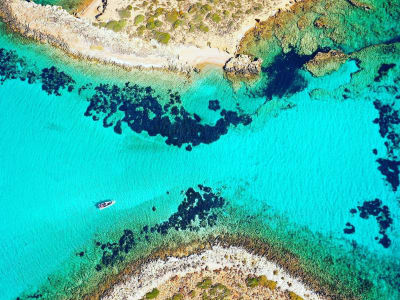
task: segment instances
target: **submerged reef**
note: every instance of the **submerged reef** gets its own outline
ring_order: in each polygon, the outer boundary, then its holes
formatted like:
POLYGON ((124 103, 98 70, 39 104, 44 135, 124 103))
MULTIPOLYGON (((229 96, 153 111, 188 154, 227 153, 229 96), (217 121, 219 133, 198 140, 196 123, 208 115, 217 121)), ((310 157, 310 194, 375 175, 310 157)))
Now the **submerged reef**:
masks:
POLYGON ((67 89, 70 93, 73 90, 76 83, 71 76, 59 70, 54 66, 49 68, 45 68, 40 71, 34 66, 29 65, 26 60, 26 59, 19 56, 16 51, 2 48, 0 50, 0 84, 4 83, 6 80, 17 79, 23 81, 27 80, 30 85, 36 82, 41 82, 43 91, 44 91, 49 95, 61 96, 61 90, 67 89))
MULTIPOLYGON (((367 219, 371 216, 375 217, 377 223, 379 227, 379 234, 381 234, 381 238, 375 237, 375 240, 385 248, 387 248, 391 245, 391 241, 388 236, 387 231, 393 223, 393 220, 390 216, 390 212, 388 206, 384 205, 380 199, 376 199, 371 201, 364 201, 362 205, 357 207, 357 209, 353 208, 350 211, 350 213, 355 214, 359 210, 359 216, 363 219, 367 219)), ((344 233, 351 234, 355 232, 355 226, 348 222, 346 224, 346 228, 344 229, 344 233)))
POLYGON ((180 147, 186 143, 186 150, 190 151, 193 146, 197 146, 201 144, 208 144, 214 142, 227 133, 230 126, 237 126, 241 124, 245 126, 250 124, 252 120, 249 115, 223 109, 220 112, 220 118, 216 121, 214 125, 204 124, 198 115, 188 113, 182 105, 179 94, 171 91, 169 95, 169 101, 164 105, 151 87, 142 87, 135 84, 126 83, 124 87, 121 88, 115 85, 111 86, 106 84, 102 84, 94 88, 95 94, 88 99, 90 103, 85 113, 86 116, 92 116, 94 120, 103 119, 103 127, 115 126, 114 129, 118 134, 122 132, 121 125, 125 124, 132 130, 138 133, 145 131, 151 136, 160 135, 167 138, 166 144, 180 147))

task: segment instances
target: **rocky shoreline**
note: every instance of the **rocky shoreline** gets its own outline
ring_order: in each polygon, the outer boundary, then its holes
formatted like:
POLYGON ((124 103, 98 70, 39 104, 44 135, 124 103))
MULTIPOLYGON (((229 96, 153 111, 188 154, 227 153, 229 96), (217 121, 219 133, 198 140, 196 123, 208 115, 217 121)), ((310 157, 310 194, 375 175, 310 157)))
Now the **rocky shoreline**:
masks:
POLYGON ((147 43, 138 38, 129 38, 125 33, 116 33, 106 29, 93 26, 89 21, 75 17, 60 7, 48 5, 44 6, 29 2, 18 0, 0 2, 0 17, 11 29, 20 33, 24 36, 41 42, 50 44, 75 57, 109 63, 127 68, 139 68, 164 69, 187 73, 193 70, 198 63, 203 63, 209 60, 210 63, 223 64, 230 56, 216 49, 207 49, 203 51, 192 46, 165 46, 158 43, 147 43))
MULTIPOLYGON (((163 259, 160 258, 146 263, 141 266, 136 275, 126 276, 123 280, 112 287, 102 298, 106 300, 119 299, 142 299, 147 293, 159 288, 159 299, 168 299, 179 292, 180 295, 195 293, 187 288, 194 277, 218 280, 218 284, 222 285, 221 280, 226 289, 233 292, 232 296, 241 292, 256 299, 264 299, 267 295, 272 296, 276 299, 325 299, 308 288, 302 282, 288 274, 285 270, 261 256, 249 252, 242 247, 215 245, 208 249, 184 257, 170 256, 163 259), (249 283, 249 279, 265 278, 267 289, 252 289, 259 285, 249 283), (239 285, 235 284, 241 279, 248 284, 244 290, 243 284, 239 285), (299 298, 292 298, 295 294, 299 298), (235 272, 236 276, 232 276, 235 272)), ((200 296, 198 291, 195 295, 200 296)))
POLYGON ((241 57, 233 57, 229 54, 216 48, 200 48, 190 45, 162 45, 154 40, 147 42, 139 38, 133 38, 122 32, 117 33, 107 29, 94 26, 89 20, 75 17, 60 7, 47 5, 45 6, 21 0, 11 0, 0 2, 0 17, 10 28, 26 37, 41 42, 50 44, 77 58, 97 61, 120 66, 128 69, 133 68, 162 69, 187 74, 197 70, 200 65, 212 64, 222 67, 227 63, 231 64, 235 62, 234 71, 241 75, 252 75, 259 69, 253 62, 243 63, 241 57))

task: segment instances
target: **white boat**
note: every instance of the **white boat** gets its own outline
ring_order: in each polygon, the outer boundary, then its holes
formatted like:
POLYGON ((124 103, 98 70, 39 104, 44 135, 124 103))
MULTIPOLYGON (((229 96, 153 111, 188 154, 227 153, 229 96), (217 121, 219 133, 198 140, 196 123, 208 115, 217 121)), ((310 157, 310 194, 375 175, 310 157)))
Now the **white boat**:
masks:
POLYGON ((106 208, 114 204, 115 204, 115 200, 106 200, 104 201, 98 202, 96 205, 97 208, 101 210, 106 208))

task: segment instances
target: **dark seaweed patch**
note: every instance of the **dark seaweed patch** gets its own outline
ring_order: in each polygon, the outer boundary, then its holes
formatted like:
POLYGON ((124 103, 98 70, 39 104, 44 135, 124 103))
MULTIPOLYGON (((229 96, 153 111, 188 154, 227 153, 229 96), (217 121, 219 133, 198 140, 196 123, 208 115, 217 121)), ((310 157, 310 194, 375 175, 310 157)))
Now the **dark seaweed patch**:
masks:
POLYGON ((398 161, 387 159, 380 158, 376 160, 379 164, 378 170, 385 176, 386 180, 392 187, 393 191, 397 191, 400 182, 399 179, 400 170, 399 172, 400 161, 398 161))
MULTIPOLYGON (((101 264, 105 266, 113 266, 116 262, 120 262, 124 260, 124 255, 128 253, 132 249, 133 249, 136 243, 132 230, 126 229, 123 234, 119 239, 118 243, 110 243, 110 242, 103 244, 99 245, 96 243, 103 251, 101 260, 101 264)), ((96 270, 100 271, 102 267, 100 264, 96 266, 96 270)))
POLYGON ((276 56, 274 62, 266 67, 262 67, 262 72, 266 73, 268 78, 267 84, 261 90, 258 94, 258 96, 265 96, 269 101, 274 96, 280 97, 292 95, 304 89, 307 84, 305 80, 299 72, 302 67, 313 55, 299 55, 293 50, 290 52, 276 56))
POLYGON ((395 67, 397 65, 393 63, 387 64, 386 65, 385 63, 381 65, 378 71, 378 77, 377 75, 374 79, 375 82, 377 82, 381 81, 382 77, 387 75, 388 71, 395 67))
MULTIPOLYGON (((379 111, 379 117, 374 120, 374 123, 379 125, 379 132, 382 138, 386 138, 388 140, 384 143, 387 149, 387 153, 388 157, 376 159, 379 165, 378 169, 382 174, 385 178, 388 183, 392 186, 393 191, 397 191, 397 189, 400 183, 399 175, 400 173, 399 169, 400 163, 397 156, 394 151, 399 148, 400 141, 400 137, 397 131, 397 127, 400 123, 399 112, 396 108, 396 103, 384 104, 381 101, 377 100, 373 103, 375 108, 379 111)), ((377 154, 376 150, 373 154, 377 154)))
POLYGON ((348 222, 346 224, 346 228, 344 228, 344 233, 347 234, 351 234, 355 232, 355 226, 348 222))
POLYGON ((247 125, 252 121, 250 116, 233 111, 222 110, 220 113, 221 118, 213 125, 203 124, 201 119, 198 115, 188 113, 181 105, 180 94, 171 92, 169 102, 163 106, 159 102, 154 90, 150 87, 144 87, 134 84, 127 83, 121 88, 115 85, 101 84, 95 88, 95 94, 88 99, 90 103, 85 113, 86 116, 95 116, 99 119, 103 118, 103 127, 109 127, 114 126, 114 131, 118 133, 122 133, 121 123, 127 124, 130 129, 138 133, 145 131, 151 136, 161 135, 162 137, 166 137, 166 144, 180 147, 185 144, 189 144, 186 150, 190 151, 192 147, 201 144, 209 144, 216 141, 223 135, 227 133, 230 126, 247 125), (122 117, 117 117, 122 113, 122 117))
POLYGON ((379 111, 379 117, 372 122, 379 125, 379 132, 382 138, 387 138, 393 143, 392 147, 398 147, 400 139, 398 135, 395 131, 394 126, 400 124, 399 112, 395 108, 395 103, 387 104, 383 104, 380 100, 375 100, 373 104, 375 108, 379 111))
POLYGON ((44 296, 40 293, 38 292, 34 292, 36 293, 27 296, 28 299, 39 299, 43 297, 44 296))
POLYGON ((85 253, 84 251, 79 251, 81 252, 76 253, 76 256, 82 257, 86 254, 85 253))
POLYGON ((213 213, 213 209, 220 208, 225 204, 225 199, 213 193, 210 188, 199 185, 200 192, 190 188, 185 192, 185 197, 181 204, 178 207, 178 211, 169 217, 170 218, 166 221, 151 228, 164 235, 171 229, 180 230, 187 230, 196 231, 199 227, 211 226, 215 226, 217 215, 213 213), (197 219, 198 224, 195 223, 197 219))
MULTIPOLYGON (((371 216, 375 217, 377 223, 379 227, 379 234, 381 235, 381 239, 377 238, 378 242, 385 248, 387 248, 391 245, 391 241, 386 233, 392 224, 393 220, 390 216, 390 212, 388 207, 382 203, 381 199, 376 199, 371 201, 366 201, 360 206, 356 206, 359 212, 359 216, 364 219, 368 219, 371 216)), ((351 223, 347 223, 346 225, 347 227, 351 223)), ((354 211, 355 209, 350 210, 354 211)))
POLYGON ((41 73, 42 89, 47 92, 48 95, 54 94, 60 96, 59 90, 68 87, 68 91, 71 92, 73 89, 73 85, 75 82, 72 77, 61 71, 59 71, 54 66, 50 68, 44 68, 41 73))
POLYGON ((1 47, 0 52, 0 84, 9 79, 18 79, 25 80, 25 76, 27 67, 26 61, 18 56, 16 52, 12 50, 7 50, 1 47))
POLYGON ((221 109, 220 104, 218 100, 209 100, 208 108, 211 110, 216 111, 220 109, 220 107, 221 109))
POLYGON ((40 80, 42 84, 42 89, 49 94, 61 95, 60 90, 67 88, 68 92, 71 92, 74 88, 75 81, 70 76, 54 67, 48 68, 44 68, 40 73, 33 67, 29 67, 25 59, 18 56, 16 52, 12 50, 7 50, 1 47, 0 52, 0 83, 10 79, 19 79, 24 82, 26 79, 29 84, 33 84, 38 80, 40 80))
POLYGON ((217 215, 215 209, 221 208, 225 203, 224 198, 212 192, 212 188, 201 185, 198 185, 198 192, 193 187, 186 190, 184 199, 178 207, 177 211, 173 214, 165 221, 153 226, 145 225, 136 240, 132 230, 126 229, 118 242, 109 242, 105 243, 95 242, 95 245, 103 251, 101 261, 96 265, 95 270, 100 271, 103 267, 112 266, 116 263, 124 260, 126 255, 136 246, 136 241, 143 237, 146 241, 150 241, 149 233, 158 233, 165 236, 169 230, 183 230, 198 231, 201 227, 214 226, 217 221, 217 215))

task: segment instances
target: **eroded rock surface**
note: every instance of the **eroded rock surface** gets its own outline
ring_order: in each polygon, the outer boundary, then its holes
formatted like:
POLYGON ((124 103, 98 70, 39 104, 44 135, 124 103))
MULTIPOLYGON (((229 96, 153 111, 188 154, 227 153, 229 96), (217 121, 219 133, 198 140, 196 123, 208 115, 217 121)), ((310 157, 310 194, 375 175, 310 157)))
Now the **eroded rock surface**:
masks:
POLYGON ((254 58, 248 55, 245 55, 241 54, 228 60, 224 67, 224 69, 226 72, 236 76, 251 77, 259 74, 261 70, 261 68, 262 60, 258 58, 254 58))
POLYGON ((348 58, 348 56, 339 50, 332 50, 326 53, 322 52, 318 52, 313 59, 312 59, 305 64, 305 68, 310 72, 316 77, 324 76, 333 72, 339 69, 342 64, 345 63, 348 58))

